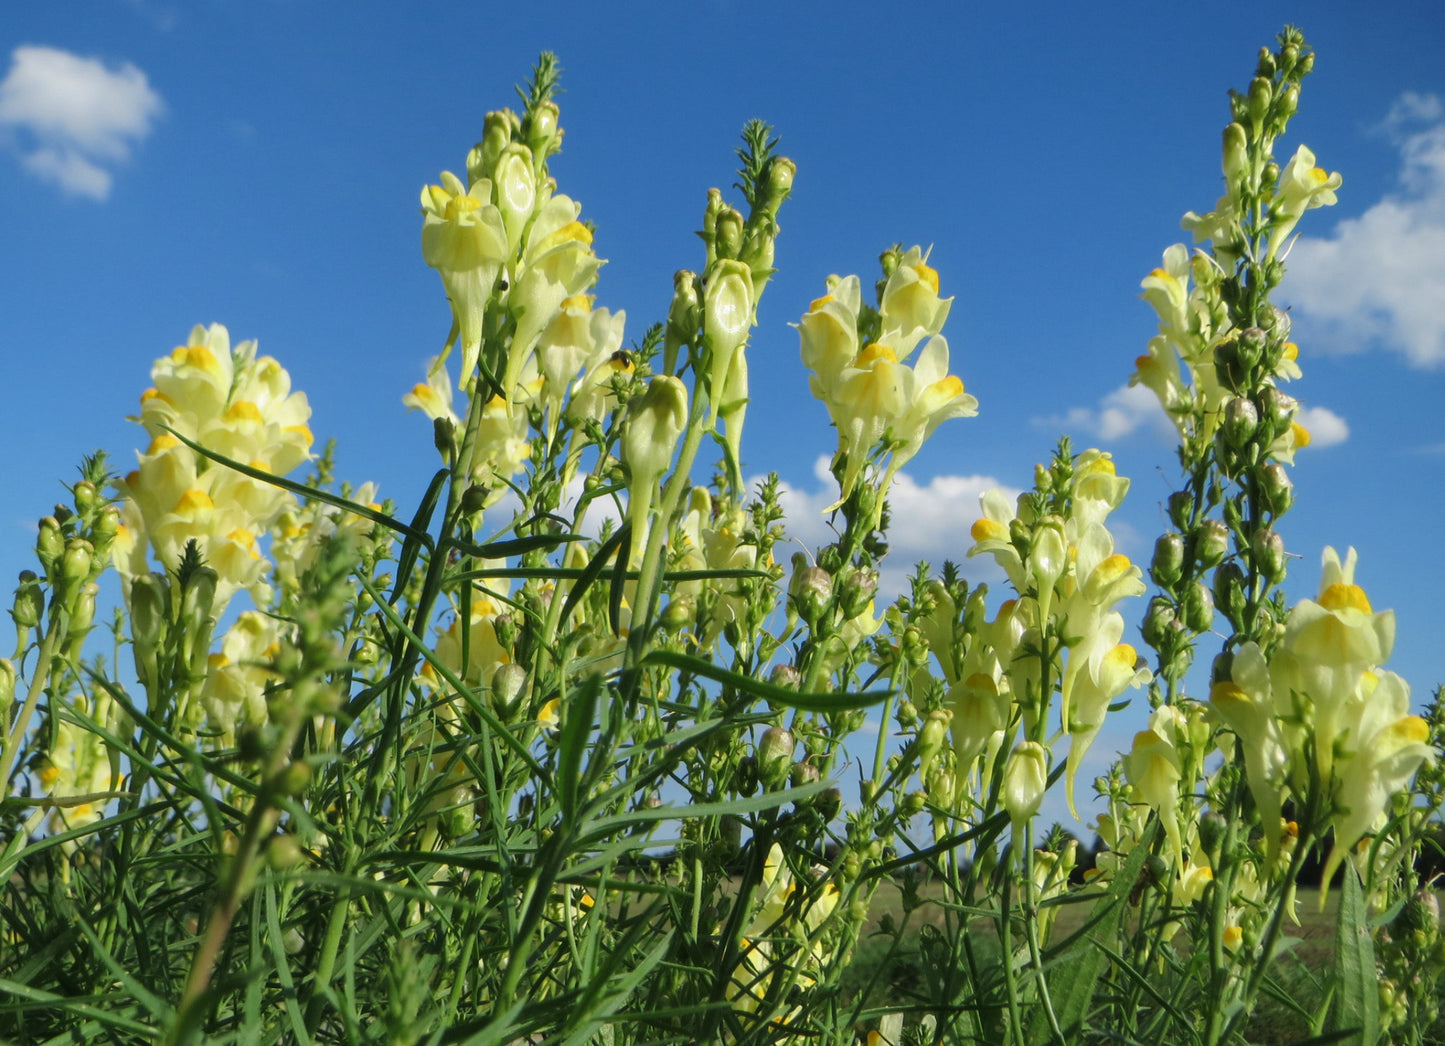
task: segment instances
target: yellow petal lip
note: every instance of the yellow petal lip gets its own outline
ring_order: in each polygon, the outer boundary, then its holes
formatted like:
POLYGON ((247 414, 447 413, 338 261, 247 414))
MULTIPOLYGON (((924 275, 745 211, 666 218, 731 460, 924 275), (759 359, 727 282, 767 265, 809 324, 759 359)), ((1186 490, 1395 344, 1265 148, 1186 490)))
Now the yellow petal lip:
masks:
POLYGON ((1356 585, 1337 582, 1326 587, 1320 596, 1319 604, 1328 610, 1335 611, 1349 609, 1359 610, 1365 613, 1372 613, 1372 607, 1366 594, 1362 588, 1356 585))
POLYGON ((1006 527, 996 521, 985 517, 977 520, 971 528, 970 533, 976 542, 1001 539, 1007 535, 1006 527))
POLYGON ((895 363, 897 362, 897 356, 894 350, 888 346, 873 342, 860 352, 855 362, 855 366, 862 368, 866 367, 880 359, 895 363))
POLYGON ((830 295, 825 295, 816 299, 811 302, 808 311, 811 312, 816 312, 820 310, 835 299, 830 295))
POLYGON ((263 416, 258 406, 253 402, 242 400, 237 400, 227 410, 225 416, 227 420, 232 422, 243 421, 258 424, 264 423, 263 416))
POLYGON ((176 505, 176 512, 181 513, 214 509, 214 503, 206 492, 192 488, 183 493, 176 505))
POLYGON ((920 282, 924 283, 936 296, 939 292, 940 285, 937 272, 925 263, 920 262, 913 267, 919 278, 920 282))

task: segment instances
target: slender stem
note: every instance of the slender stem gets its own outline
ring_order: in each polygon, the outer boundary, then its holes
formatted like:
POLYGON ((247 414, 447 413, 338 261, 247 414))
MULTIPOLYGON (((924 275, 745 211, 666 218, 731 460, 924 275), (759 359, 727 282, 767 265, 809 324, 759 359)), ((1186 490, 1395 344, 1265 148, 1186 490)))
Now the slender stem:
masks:
POLYGON ((8 735, 3 741, 3 749, 0 753, 0 783, 4 783, 8 792, 8 783, 31 719, 48 682, 51 666, 57 643, 57 637, 63 630, 53 623, 41 643, 37 659, 35 675, 28 689, 26 699, 8 735))

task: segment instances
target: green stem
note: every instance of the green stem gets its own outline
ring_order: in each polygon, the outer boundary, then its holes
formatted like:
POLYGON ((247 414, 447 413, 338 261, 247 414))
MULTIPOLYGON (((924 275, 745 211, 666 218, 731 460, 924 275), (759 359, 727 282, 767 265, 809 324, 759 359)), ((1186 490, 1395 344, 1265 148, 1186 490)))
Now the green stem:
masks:
POLYGON ((8 783, 29 725, 48 680, 57 642, 57 637, 63 630, 53 622, 40 645, 35 674, 28 689, 26 699, 0 750, 0 783, 4 783, 8 793, 8 783))

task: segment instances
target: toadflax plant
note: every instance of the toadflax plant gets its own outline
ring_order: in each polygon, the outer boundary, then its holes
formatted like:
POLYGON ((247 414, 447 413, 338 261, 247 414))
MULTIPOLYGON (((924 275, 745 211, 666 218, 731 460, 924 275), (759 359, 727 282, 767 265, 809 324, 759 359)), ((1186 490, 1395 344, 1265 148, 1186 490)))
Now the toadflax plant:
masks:
POLYGON ((1295 499, 1287 468, 1309 440, 1282 385, 1303 373, 1286 313, 1271 302, 1297 222, 1342 186, 1300 145, 1282 167, 1274 157, 1314 55, 1289 28, 1232 103, 1222 151, 1226 193, 1142 283, 1160 327, 1135 369, 1179 429, 1180 481, 1148 568, 1121 552, 1109 522, 1131 489, 1107 453, 1060 443, 1021 496, 990 492, 957 562, 918 568, 891 605, 879 591, 893 479, 942 425, 977 414, 943 334, 954 297, 922 247, 888 247, 876 276, 831 275, 795 325, 810 387, 835 426, 833 542, 789 548, 776 475, 748 490, 741 469, 752 334, 796 171, 765 124, 744 127, 738 199, 706 193, 698 257, 680 260, 667 313, 639 333, 598 300, 599 238, 549 170, 562 145, 555 59, 542 55, 517 111, 487 113, 479 143, 420 193, 422 260, 439 275, 450 324, 403 403, 430 421, 431 481, 405 512, 367 484, 341 483, 283 366, 218 325, 196 328, 153 368, 137 414, 145 445, 123 476, 98 453, 36 533, 37 569, 22 574, 11 610, 15 647, 0 669, 0 1038, 17 1043, 908 1043, 1246 1042, 1261 999, 1283 1000, 1315 1041, 1424 1041, 1442 965, 1437 899, 1412 873, 1442 792, 1440 711, 1412 715, 1409 686, 1387 669, 1395 618, 1369 603, 1354 554, 1326 550, 1318 598, 1285 605, 1283 518, 1295 499), (1318 1006, 1295 999, 1285 980, 1300 870, 1312 855, 1339 873, 1337 934, 1318 1006), (1087 862, 1075 838, 1038 820, 1050 788, 1076 810, 1082 770, 1114 711, 1148 700, 1147 726, 1095 787, 1103 852, 1087 862), (989 557, 1007 580, 1002 601, 966 579, 973 556, 989 557), (879 971, 910 961, 913 983, 886 984, 879 971))

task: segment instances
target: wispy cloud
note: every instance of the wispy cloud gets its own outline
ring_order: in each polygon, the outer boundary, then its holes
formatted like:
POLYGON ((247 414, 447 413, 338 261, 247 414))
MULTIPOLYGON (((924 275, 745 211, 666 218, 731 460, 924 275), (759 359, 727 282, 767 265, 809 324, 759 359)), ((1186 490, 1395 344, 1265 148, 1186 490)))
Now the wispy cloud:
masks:
POLYGON ((151 87, 144 72, 128 62, 112 69, 99 60, 48 47, 26 45, 13 49, 10 68, 0 87, 0 139, 17 154, 23 167, 45 182, 56 184, 64 193, 100 201, 108 198, 113 178, 111 167, 128 159, 133 146, 145 140, 164 107, 161 96, 151 87))
POLYGON ((1160 405, 1157 396, 1143 385, 1130 386, 1126 384, 1108 393, 1093 407, 1074 407, 1064 414, 1032 419, 1033 426, 1051 431, 1085 436, 1102 441, 1117 440, 1143 429, 1171 442, 1177 438, 1176 430, 1160 405))
MULTIPOLYGON (((936 570, 948 559, 960 565, 962 574, 972 582, 995 582, 1003 577, 990 559, 967 559, 967 553, 973 542, 969 531, 981 514, 979 497, 990 488, 1003 487, 1011 500, 1021 493, 988 476, 939 475, 922 485, 905 472, 895 476, 888 494, 892 520, 888 534, 890 551, 880 578, 880 602, 902 592, 918 561, 927 560, 936 570)), ((811 551, 836 539, 825 509, 838 499, 838 488, 829 471, 829 456, 817 458, 813 471, 814 486, 810 489, 784 481, 781 498, 789 535, 811 551)))
POLYGON ((1356 218, 1340 221, 1328 237, 1301 237, 1288 257, 1289 276, 1282 289, 1303 321, 1302 329, 1317 347, 1342 353, 1381 347, 1402 354, 1414 367, 1429 368, 1445 365, 1445 107, 1437 96, 1407 93, 1397 100, 1378 130, 1400 150, 1399 187, 1356 218))

